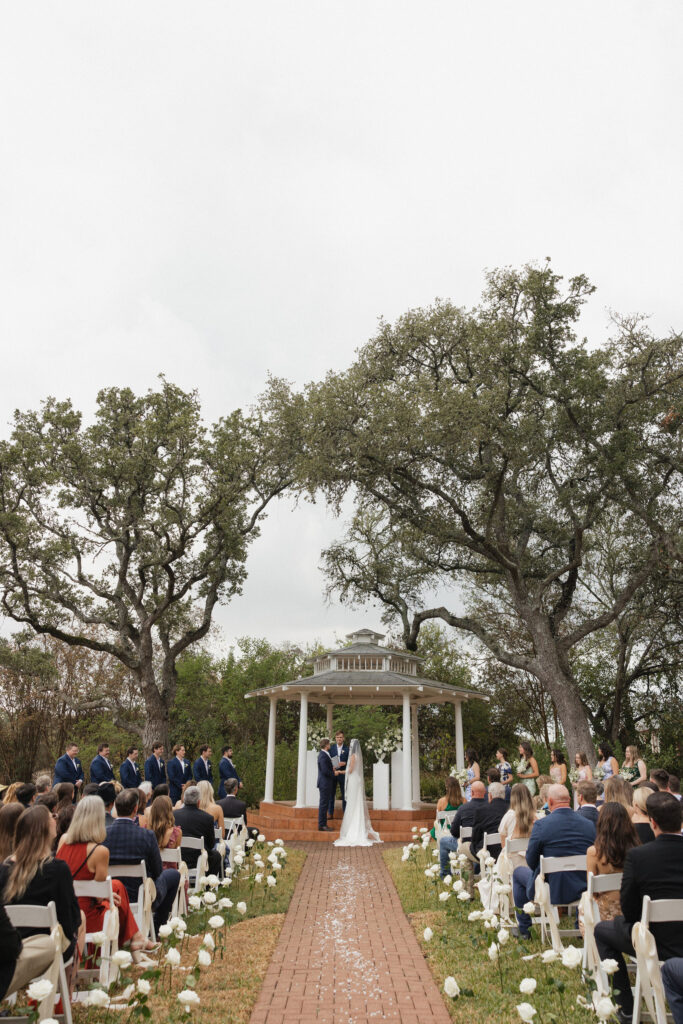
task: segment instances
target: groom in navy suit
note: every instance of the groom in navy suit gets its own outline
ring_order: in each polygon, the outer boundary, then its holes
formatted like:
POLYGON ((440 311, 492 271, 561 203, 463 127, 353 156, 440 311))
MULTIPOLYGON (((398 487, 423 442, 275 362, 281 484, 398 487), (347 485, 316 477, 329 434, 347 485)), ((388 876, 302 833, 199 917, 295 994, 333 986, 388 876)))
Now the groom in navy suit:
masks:
POLYGON ((330 745, 330 739, 324 739, 321 743, 321 747, 318 757, 318 772, 317 785, 319 793, 318 831, 332 831, 327 824, 327 812, 330 801, 334 796, 336 785, 337 772, 334 768, 329 749, 330 745))
POLYGON ((345 743, 343 731, 338 731, 335 736, 336 742, 331 745, 329 753, 332 758, 339 757, 339 773, 336 777, 333 788, 328 809, 328 817, 333 818, 334 813, 337 784, 339 785, 342 801, 342 809, 344 812, 346 808, 345 791, 345 772, 349 756, 349 748, 345 743))

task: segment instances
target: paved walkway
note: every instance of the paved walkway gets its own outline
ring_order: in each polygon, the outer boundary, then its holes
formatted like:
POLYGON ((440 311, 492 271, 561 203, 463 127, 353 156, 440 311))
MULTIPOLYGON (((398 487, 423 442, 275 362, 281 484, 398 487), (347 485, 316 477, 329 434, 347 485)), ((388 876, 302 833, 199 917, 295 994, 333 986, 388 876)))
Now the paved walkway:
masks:
POLYGON ((309 852, 291 902, 282 931, 251 1018, 251 1024, 361 1024, 365 1022, 393 1021, 402 1024, 449 1024, 450 1018, 397 894, 378 848, 336 848, 330 844, 316 844, 309 852))

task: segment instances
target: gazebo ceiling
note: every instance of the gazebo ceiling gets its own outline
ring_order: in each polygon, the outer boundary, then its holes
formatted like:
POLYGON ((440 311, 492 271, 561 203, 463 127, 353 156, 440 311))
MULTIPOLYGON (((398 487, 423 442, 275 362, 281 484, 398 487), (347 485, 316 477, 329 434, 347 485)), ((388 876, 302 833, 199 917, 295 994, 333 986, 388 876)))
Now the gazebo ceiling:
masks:
POLYGON ((405 692, 409 693, 412 703, 423 704, 440 704, 473 699, 488 701, 489 697, 476 691, 465 688, 456 687, 425 678, 385 671, 355 671, 329 670, 318 674, 274 686, 255 690, 245 694, 245 698, 268 696, 286 700, 299 700, 302 693, 306 693, 309 701, 324 704, 402 704, 405 692))

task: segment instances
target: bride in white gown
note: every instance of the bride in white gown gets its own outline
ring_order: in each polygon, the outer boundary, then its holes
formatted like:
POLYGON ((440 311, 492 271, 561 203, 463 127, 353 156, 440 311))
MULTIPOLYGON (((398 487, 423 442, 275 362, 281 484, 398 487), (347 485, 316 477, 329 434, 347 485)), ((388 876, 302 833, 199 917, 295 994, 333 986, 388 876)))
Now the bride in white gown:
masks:
POLYGON ((363 760, 360 745, 358 739, 352 739, 349 748, 349 760, 345 775, 345 791, 346 807, 341 825, 340 836, 335 842, 334 846, 369 846, 382 841, 378 833, 372 829, 366 802, 364 787, 363 760))

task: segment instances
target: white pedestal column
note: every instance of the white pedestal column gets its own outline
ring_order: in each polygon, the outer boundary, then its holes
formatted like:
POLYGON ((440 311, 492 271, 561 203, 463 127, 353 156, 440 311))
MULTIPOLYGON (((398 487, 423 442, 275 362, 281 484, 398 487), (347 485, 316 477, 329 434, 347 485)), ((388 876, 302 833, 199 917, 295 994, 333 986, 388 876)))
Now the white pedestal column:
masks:
POLYGON ((373 810, 388 810, 390 805, 389 788, 389 765, 384 762, 376 762, 373 766, 373 810))
POLYGON ((308 700, 306 692, 301 692, 300 697, 300 725, 298 755, 297 786, 296 807, 302 807, 306 806, 306 765, 307 743, 307 728, 308 700))
POLYGON ((420 781, 419 758, 418 714, 418 704, 412 705, 412 799, 414 805, 419 806, 420 802, 420 781))
POLYGON ((403 752, 400 748, 392 752, 391 757, 391 772, 390 785, 391 799, 390 804, 392 809, 403 809, 403 752))
POLYGON ((329 704, 327 708, 326 727, 327 735, 333 743, 335 738, 332 736, 333 722, 333 706, 329 704))
POLYGON ((410 697, 408 692, 403 693, 403 720, 402 724, 403 744, 402 783, 403 810, 412 810, 412 782, 411 778, 412 772, 411 718, 410 697))
POLYGON ((306 757, 306 776, 305 805, 309 807, 313 806, 317 807, 319 803, 319 791, 317 787, 317 773, 318 775, 317 763, 319 751, 317 750, 307 750, 306 757))
POLYGON ((270 707, 268 731, 265 787, 264 802, 272 802, 274 798, 273 794, 274 790, 274 768, 275 748, 276 726, 276 710, 277 698, 271 696, 270 701, 270 707))
POLYGON ((456 766, 459 770, 464 768, 464 745, 463 734, 462 711, 462 701, 459 700, 455 702, 455 735, 456 757, 456 766))

